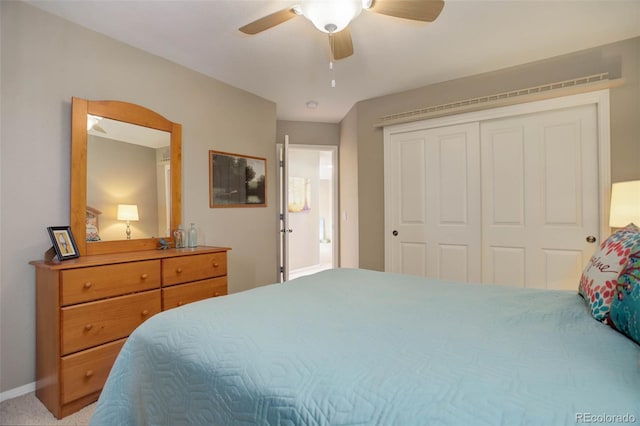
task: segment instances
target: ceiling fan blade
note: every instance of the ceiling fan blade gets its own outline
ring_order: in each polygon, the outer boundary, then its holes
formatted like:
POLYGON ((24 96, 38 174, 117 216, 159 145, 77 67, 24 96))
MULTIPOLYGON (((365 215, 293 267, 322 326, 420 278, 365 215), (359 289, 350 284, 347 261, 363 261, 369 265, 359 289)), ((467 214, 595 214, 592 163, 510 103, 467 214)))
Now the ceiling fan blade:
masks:
POLYGON ((299 15, 292 8, 288 8, 268 15, 239 28, 239 31, 249 35, 253 35, 268 29, 285 22, 299 15))
POLYGON ((350 29, 346 28, 338 33, 330 34, 329 36, 332 58, 335 60, 340 60, 352 55, 354 51, 353 46, 351 35, 349 30, 350 29))
POLYGON ((432 22, 438 17, 444 6, 444 0, 374 0, 372 7, 369 10, 376 13, 412 20, 427 22, 432 22))

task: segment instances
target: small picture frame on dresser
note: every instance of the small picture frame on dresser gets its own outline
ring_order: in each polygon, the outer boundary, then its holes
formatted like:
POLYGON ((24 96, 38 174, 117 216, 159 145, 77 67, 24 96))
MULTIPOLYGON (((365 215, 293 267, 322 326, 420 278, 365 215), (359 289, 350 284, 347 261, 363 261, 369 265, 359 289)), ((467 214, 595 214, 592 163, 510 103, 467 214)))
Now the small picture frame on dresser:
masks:
POLYGON ((79 252, 71 231, 70 226, 53 226, 47 228, 50 237, 53 244, 53 248, 57 257, 60 261, 79 257, 79 252))

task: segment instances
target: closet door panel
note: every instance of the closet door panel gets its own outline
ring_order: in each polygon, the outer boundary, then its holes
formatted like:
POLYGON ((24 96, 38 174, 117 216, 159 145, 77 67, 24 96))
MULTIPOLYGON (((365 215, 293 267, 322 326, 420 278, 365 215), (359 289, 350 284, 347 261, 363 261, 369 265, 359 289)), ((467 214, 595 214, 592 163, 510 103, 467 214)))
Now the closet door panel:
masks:
POLYGON ((515 278, 511 285, 537 288, 576 289, 581 272, 594 248, 585 238, 590 235, 598 236, 598 172, 596 114, 595 105, 584 106, 484 122, 481 126, 481 145, 483 172, 483 282, 497 282, 498 267, 510 267, 494 258, 497 252, 520 249, 524 251, 524 282, 515 278), (507 187, 503 182, 511 178, 509 191, 513 197, 512 203, 499 201, 507 187), (518 224, 516 210, 514 206, 521 202, 523 207, 523 220, 518 224), (521 172, 511 173, 510 168, 521 172))
POLYGON ((502 285, 507 285, 524 287, 525 279, 526 249, 523 247, 509 246, 490 246, 483 255, 485 256, 485 263, 491 262, 491 268, 484 268, 483 273, 488 274, 485 278, 484 282, 502 285))
POLYGON ((525 222, 524 193, 524 158, 525 154, 524 139, 524 129, 518 125, 510 127, 492 129, 487 129, 483 137, 483 148, 484 153, 482 162, 484 187, 492 189, 483 193, 483 202, 486 206, 485 212, 490 216, 484 221, 494 227, 507 227, 511 230, 515 227, 523 227, 525 222))
POLYGON ((580 129, 580 122, 571 121, 556 124, 544 128, 542 152, 544 168, 543 173, 544 182, 542 186, 543 192, 542 196, 544 213, 544 226, 565 225, 572 225, 579 226, 582 221, 582 163, 580 129))
POLYGON ((472 271, 468 266, 470 261, 469 257, 473 256, 468 245, 438 244, 438 253, 437 257, 438 265, 438 278, 446 281, 469 282, 472 271))
POLYGON ((425 172, 424 161, 425 163, 424 139, 418 139, 401 142, 397 148, 399 149, 400 183, 398 194, 400 210, 400 224, 405 225, 420 225, 425 223, 425 198, 419 195, 425 194, 425 172))
POLYGON ((400 269, 393 272, 399 272, 412 275, 427 276, 427 265, 426 261, 427 257, 427 247, 425 243, 402 242, 399 246, 400 250, 400 255, 398 259, 400 263, 400 269))
POLYGON ((391 229, 387 229, 388 234, 387 241, 391 244, 390 257, 391 271, 415 275, 427 276, 427 243, 425 238, 426 216, 426 178, 425 141, 426 135, 424 131, 399 134, 394 136, 388 150, 389 162, 393 172, 388 174, 390 190, 385 194, 386 202, 393 207, 389 212, 390 217, 391 229))
POLYGON ((598 170, 596 108, 592 105, 542 114, 531 119, 541 135, 542 141, 540 145, 542 152, 541 221, 538 236, 539 249, 534 260, 538 262, 537 267, 541 274, 536 277, 531 286, 561 289, 576 289, 582 271, 596 247, 587 241, 588 236, 599 236, 598 193, 598 170))
POLYGON ((584 254, 579 250, 565 250, 543 249, 543 270, 545 274, 544 278, 547 288, 571 290, 577 290, 577 285, 575 282, 576 277, 580 277, 585 265, 582 258, 584 254))
POLYGON ((453 225, 458 226, 464 226, 468 224, 469 213, 468 208, 469 188, 467 164, 472 159, 468 159, 468 139, 466 133, 446 134, 437 138, 437 150, 434 154, 438 164, 434 167, 438 172, 437 181, 437 190, 434 194, 439 205, 437 220, 439 226, 453 225))
POLYGON ((385 196, 389 218, 386 241, 391 248, 388 252, 390 271, 413 274, 442 279, 479 282, 481 278, 480 235, 480 195, 479 128, 477 123, 466 124, 391 135, 387 148, 387 192, 385 196))
POLYGON ((482 130, 481 143, 482 171, 483 261, 483 282, 510 285, 524 286, 525 279, 526 249, 524 242, 527 237, 527 216, 525 208, 525 157, 531 153, 526 152, 525 139, 525 128, 519 121, 514 120, 507 123, 481 126, 482 130))
POLYGON ((477 122, 468 124, 451 126, 429 130, 426 139, 427 216, 426 231, 429 248, 428 256, 429 276, 440 279, 477 282, 481 281, 480 230, 480 185, 479 128, 477 122))

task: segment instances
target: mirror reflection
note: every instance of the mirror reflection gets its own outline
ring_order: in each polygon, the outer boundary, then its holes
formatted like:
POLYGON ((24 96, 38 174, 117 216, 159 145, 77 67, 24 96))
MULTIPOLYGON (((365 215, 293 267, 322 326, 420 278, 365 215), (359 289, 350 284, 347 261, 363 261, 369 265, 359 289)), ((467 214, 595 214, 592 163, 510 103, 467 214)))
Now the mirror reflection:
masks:
POLYGON ((87 123, 87 145, 86 238, 87 242, 170 237, 171 163, 171 133, 88 114, 87 123))

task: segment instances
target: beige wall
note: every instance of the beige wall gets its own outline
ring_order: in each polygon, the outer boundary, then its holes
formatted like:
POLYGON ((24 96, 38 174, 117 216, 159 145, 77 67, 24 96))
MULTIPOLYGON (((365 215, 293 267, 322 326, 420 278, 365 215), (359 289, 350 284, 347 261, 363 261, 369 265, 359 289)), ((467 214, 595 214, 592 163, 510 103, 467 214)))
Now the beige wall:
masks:
POLYGON ((340 125, 336 123, 301 122, 282 120, 278 120, 276 127, 276 139, 277 143, 283 143, 285 134, 289 136, 289 143, 293 144, 310 145, 327 145, 338 146, 340 142, 340 125))
MULTIPOLYGON (((342 122, 343 131, 341 143, 341 153, 346 150, 353 151, 353 145, 357 145, 355 162, 357 167, 341 167, 341 188, 357 186, 359 221, 357 236, 343 234, 343 238, 356 238, 359 249, 359 267, 378 270, 384 270, 384 216, 383 169, 383 130, 374 126, 382 116, 522 88, 604 72, 610 72, 610 78, 624 78, 626 85, 611 90, 611 162, 613 182, 640 178, 640 37, 520 66, 431 85, 418 89, 359 102, 342 122)), ((342 246, 355 246, 356 241, 342 240, 342 246)))
POLYGON ((34 382, 35 342, 34 270, 27 262, 40 258, 50 246, 46 226, 69 224, 70 112, 70 97, 121 100, 141 104, 183 125, 183 217, 185 223, 195 222, 200 229, 200 243, 232 247, 229 257, 229 286, 231 293, 276 281, 276 257, 275 162, 276 108, 274 103, 75 25, 21 2, 1 1, 0 6, 1 17, 0 120, 1 152, 1 225, 2 234, 0 284, 0 393, 34 382), (208 191, 208 153, 210 149, 267 157, 268 208, 210 209, 208 191))
MULTIPOLYGON (((359 234, 360 230, 359 219, 359 195, 358 191, 359 183, 358 172, 359 168, 358 157, 358 121, 358 106, 355 106, 341 122, 339 155, 340 159, 339 165, 340 185, 339 201, 340 205, 339 213, 340 233, 340 267, 357 268, 359 264, 359 234)), ((382 174, 382 169, 377 172, 382 174)))

